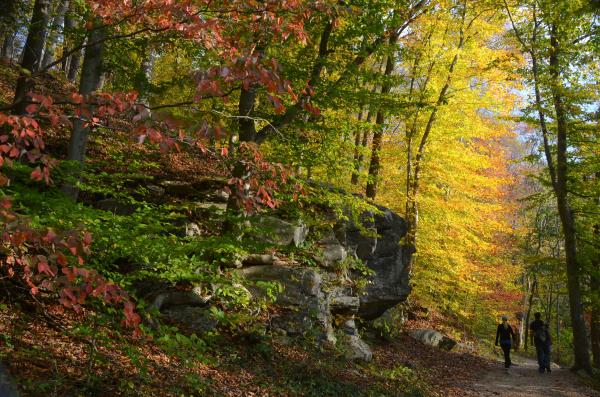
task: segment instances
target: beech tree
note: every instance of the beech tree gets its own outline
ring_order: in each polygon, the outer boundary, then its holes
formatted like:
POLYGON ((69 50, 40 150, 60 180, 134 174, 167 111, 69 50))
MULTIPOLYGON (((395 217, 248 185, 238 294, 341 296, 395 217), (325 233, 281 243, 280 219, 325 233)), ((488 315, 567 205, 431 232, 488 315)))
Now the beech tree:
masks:
POLYGON ((578 73, 585 68, 574 70, 569 66, 576 62, 586 66, 590 50, 585 47, 598 29, 594 21, 594 9, 586 2, 519 2, 519 12, 506 2, 506 8, 513 25, 513 30, 521 48, 529 57, 529 68, 535 96, 533 103, 543 142, 543 149, 550 183, 557 202, 557 210, 561 220, 565 249, 565 261, 568 283, 569 303, 574 342, 575 368, 591 371, 589 345, 584 317, 584 296, 582 266, 578 238, 578 221, 571 188, 573 171, 572 161, 575 132, 580 115, 588 113, 581 110, 588 99, 579 97, 575 92, 582 86, 589 86, 590 82, 578 73))
POLYGON ((34 82, 30 74, 37 72, 42 60, 42 56, 45 44, 47 29, 50 17, 50 0, 36 0, 34 6, 30 24, 29 31, 23 52, 21 67, 21 74, 17 82, 13 101, 14 107, 14 111, 18 114, 23 114, 27 105, 27 94, 34 88, 34 82))
POLYGON ((69 7, 69 0, 59 0, 55 5, 52 21, 46 42, 46 46, 41 64, 42 67, 47 67, 55 58, 55 50, 60 34, 61 29, 64 36, 64 29, 63 29, 65 14, 69 7))

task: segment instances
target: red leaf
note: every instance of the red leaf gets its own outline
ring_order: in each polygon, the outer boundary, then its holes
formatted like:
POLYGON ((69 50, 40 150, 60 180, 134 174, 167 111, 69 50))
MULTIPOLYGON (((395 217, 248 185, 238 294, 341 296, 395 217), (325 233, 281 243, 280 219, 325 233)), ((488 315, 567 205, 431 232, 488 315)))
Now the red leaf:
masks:
POLYGON ((54 276, 54 274, 46 261, 39 261, 37 266, 38 270, 39 273, 43 273, 48 275, 50 276, 54 276))
POLYGON ((32 171, 30 177, 31 175, 31 178, 37 181, 41 181, 43 179, 43 175, 41 170, 40 167, 38 167, 32 171))
POLYGON ((30 114, 33 114, 37 112, 39 108, 40 107, 36 104, 29 104, 26 108, 26 112, 30 114))

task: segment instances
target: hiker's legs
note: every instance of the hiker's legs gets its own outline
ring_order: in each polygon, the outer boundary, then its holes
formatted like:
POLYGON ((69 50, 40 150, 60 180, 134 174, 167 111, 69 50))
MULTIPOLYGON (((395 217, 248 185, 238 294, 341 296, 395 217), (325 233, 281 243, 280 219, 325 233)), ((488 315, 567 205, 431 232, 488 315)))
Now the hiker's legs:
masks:
POLYGON ((537 356, 538 363, 540 372, 543 372, 545 368, 545 356, 543 344, 539 343, 536 343, 535 345, 537 356))
POLYGON ((505 368, 509 368, 511 364, 510 355, 510 351, 511 345, 509 344, 502 344, 501 346, 504 354, 505 366, 505 368))
POLYGON ((544 355, 543 368, 550 370, 550 346, 546 345, 543 346, 544 355))

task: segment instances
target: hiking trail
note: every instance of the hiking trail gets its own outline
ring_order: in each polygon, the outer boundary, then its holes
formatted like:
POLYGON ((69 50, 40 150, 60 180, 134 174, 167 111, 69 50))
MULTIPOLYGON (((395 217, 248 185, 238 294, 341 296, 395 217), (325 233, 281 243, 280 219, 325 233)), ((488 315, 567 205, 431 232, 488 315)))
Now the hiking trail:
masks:
POLYGON ((560 368, 553 363, 552 368, 552 373, 539 374, 537 361, 528 358, 513 357, 514 364, 507 372, 502 368, 502 364, 498 362, 498 367, 486 373, 481 380, 470 385, 475 395, 484 397, 493 396, 520 397, 600 397, 600 393, 588 387, 572 372, 566 368, 560 368))

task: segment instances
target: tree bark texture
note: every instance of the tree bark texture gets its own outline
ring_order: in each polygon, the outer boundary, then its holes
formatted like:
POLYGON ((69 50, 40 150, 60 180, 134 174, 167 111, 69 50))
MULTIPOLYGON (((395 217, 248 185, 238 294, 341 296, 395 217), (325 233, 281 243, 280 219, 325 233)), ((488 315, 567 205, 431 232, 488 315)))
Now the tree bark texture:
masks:
POLYGON ((17 82, 13 103, 15 106, 13 111, 17 114, 22 114, 26 113, 27 101, 27 95, 34 87, 34 81, 29 74, 36 72, 40 65, 42 58, 50 15, 50 0, 36 0, 34 6, 28 34, 23 52, 23 58, 21 64, 21 68, 27 72, 21 72, 17 82))
POLYGON ((54 15, 46 43, 46 47, 41 65, 45 68, 48 65, 55 59, 55 52, 57 43, 61 28, 64 24, 65 14, 68 9, 69 5, 69 0, 59 0, 55 10, 54 15))
MULTIPOLYGON (((106 35, 106 26, 101 26, 97 23, 94 29, 92 29, 89 37, 89 41, 94 44, 86 47, 80 82, 79 91, 83 96, 87 96, 98 89, 101 82, 101 78, 103 70, 104 42, 106 35)), ((67 159, 78 162, 83 166, 85 160, 86 148, 90 132, 90 127, 85 125, 88 121, 81 118, 74 119, 68 150, 67 159)), ((76 201, 79 193, 78 189, 70 183, 66 183, 63 187, 63 192, 69 197, 76 201)), ((94 113, 94 107, 89 105, 88 111, 90 116, 94 113)), ((79 174, 77 173, 71 176, 78 178, 79 174)))
POLYGON ((0 57, 6 60, 11 59, 14 40, 17 17, 17 0, 5 0, 0 3, 3 10, 0 16, 0 40, 2 40, 2 46, 0 50, 0 57))

